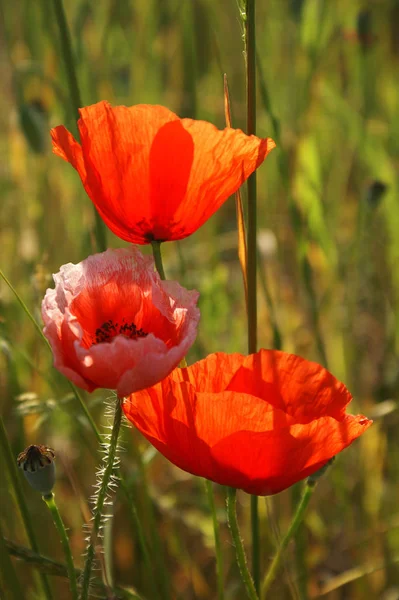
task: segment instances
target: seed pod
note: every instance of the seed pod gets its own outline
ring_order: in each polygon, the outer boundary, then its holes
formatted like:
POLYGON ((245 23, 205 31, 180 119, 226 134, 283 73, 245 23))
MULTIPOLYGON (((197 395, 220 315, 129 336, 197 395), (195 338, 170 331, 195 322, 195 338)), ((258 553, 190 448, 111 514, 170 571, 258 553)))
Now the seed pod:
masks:
POLYGON ((25 476, 31 487, 45 496, 51 494, 55 481, 55 462, 54 464, 55 455, 54 450, 44 445, 31 445, 20 453, 17 459, 18 466, 23 470, 25 476))

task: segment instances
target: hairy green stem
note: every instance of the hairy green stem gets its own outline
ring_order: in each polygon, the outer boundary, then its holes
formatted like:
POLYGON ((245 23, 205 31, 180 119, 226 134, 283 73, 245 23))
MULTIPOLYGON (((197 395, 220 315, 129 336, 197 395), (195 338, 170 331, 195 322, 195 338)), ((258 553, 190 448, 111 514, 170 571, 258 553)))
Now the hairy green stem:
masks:
POLYGON ((98 534, 102 523, 102 513, 112 475, 115 468, 115 462, 117 451, 117 446, 122 416, 122 403, 121 399, 117 398, 115 408, 111 437, 108 449, 105 468, 100 481, 100 486, 97 495, 93 512, 93 520, 83 573, 82 581, 81 600, 87 600, 89 592, 90 580, 98 534))
POLYGON ((161 279, 165 281, 166 278, 163 265, 161 251, 161 242, 157 241, 152 241, 151 243, 155 265, 161 279))
MULTIPOLYGON (((11 481, 22 518, 29 542, 33 551, 39 554, 39 549, 33 527, 21 482, 18 471, 15 458, 9 443, 6 431, 2 417, 0 415, 0 445, 3 457, 8 469, 11 481)), ((51 600, 52 596, 51 591, 47 577, 43 574, 41 574, 41 581, 46 600, 51 600)))
POLYGON ((246 589, 248 597, 252 600, 258 600, 258 595, 248 567, 245 552, 238 525, 236 510, 236 488, 227 487, 227 516, 228 522, 236 552, 236 556, 242 579, 246 589))
POLYGON ((54 493, 49 493, 51 494, 43 496, 43 499, 50 511, 55 525, 60 536, 61 544, 62 544, 66 561, 71 592, 72 600, 78 600, 78 593, 76 573, 68 537, 62 518, 60 514, 54 498, 54 493))
POLYGON ((261 600, 266 600, 266 595, 272 583, 276 576, 282 560, 283 555, 290 541, 295 534, 303 519, 307 507, 314 491, 315 483, 311 483, 307 482, 304 492, 296 510, 295 514, 288 530, 282 540, 269 568, 263 580, 261 588, 261 600))
MULTIPOLYGON (((68 84, 71 103, 77 122, 80 118, 79 108, 83 106, 80 93, 73 54, 71 38, 62 0, 53 0, 54 11, 60 35, 61 49, 63 57, 68 84)), ((100 252, 106 250, 106 228, 97 210, 93 206, 95 218, 95 234, 97 249, 100 252)))
POLYGON ((212 482, 208 480, 205 480, 205 484, 208 501, 210 508, 212 517, 215 545, 216 565, 218 600, 224 600, 224 584, 223 561, 218 518, 217 517, 212 482))

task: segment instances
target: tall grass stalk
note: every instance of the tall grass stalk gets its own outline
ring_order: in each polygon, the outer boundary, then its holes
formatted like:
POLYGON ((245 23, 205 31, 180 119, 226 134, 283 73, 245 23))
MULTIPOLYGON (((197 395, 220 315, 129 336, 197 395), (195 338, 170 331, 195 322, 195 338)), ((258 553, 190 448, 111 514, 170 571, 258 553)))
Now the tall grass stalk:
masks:
MULTIPOLYGON (((3 534, 2 527, 0 521, 0 583, 7 589, 7 597, 11 600, 25 600, 25 595, 21 586, 20 582, 9 553, 3 534)), ((0 594, 1 592, 1 585, 0 587, 0 594)))
MULTIPOLYGON (((34 326, 35 329, 50 351, 52 351, 50 345, 41 328, 25 303, 11 283, 2 271, 0 269, 0 275, 13 293, 18 302, 27 316, 34 326)), ((96 425, 80 393, 71 381, 67 380, 69 385, 85 416, 98 443, 102 444, 103 440, 99 430, 96 425)), ((132 519, 136 522, 135 513, 135 506, 129 501, 129 509, 132 519)), ((123 476, 119 473, 122 487, 127 495, 127 488, 123 479, 123 476)), ((34 547, 30 538, 29 537, 32 548, 35 552, 38 552, 37 545, 34 547)), ((46 599, 50 600, 51 597, 46 595, 46 599)), ((130 501, 131 500, 130 496, 126 495, 130 501)), ((140 535, 139 529, 138 531, 138 535, 140 535)), ((45 574, 41 576, 45 578, 45 574)), ((28 512, 27 515, 29 517, 28 512)))
POLYGON ((302 522, 304 515, 313 493, 315 485, 316 484, 307 482, 301 500, 298 505, 294 516, 287 532, 283 538, 266 574, 263 580, 261 588, 261 600, 266 600, 268 589, 269 591, 271 585, 277 574, 281 564, 284 553, 290 541, 297 531, 302 522))
MULTIPOLYGON (((247 246, 247 292, 248 304, 247 308, 248 320, 248 353, 255 353, 257 349, 257 197, 256 170, 247 180, 248 199, 247 246)), ((247 131, 247 135, 256 134, 256 46, 255 23, 255 0, 244 0, 241 12, 244 24, 244 34, 246 81, 247 131)), ((259 590, 260 580, 260 527, 258 509, 258 497, 254 495, 251 498, 251 523, 252 545, 252 570, 256 590, 259 590)))
POLYGON ((216 562, 217 584, 218 595, 217 596, 218 600, 224 600, 224 582, 223 559, 220 536, 220 530, 216 510, 213 487, 211 481, 205 479, 205 484, 208 501, 210 507, 212 519, 214 535, 215 546, 216 562))
MULTIPOLYGON (((0 275, 13 293, 18 302, 34 326, 34 327, 42 340, 46 345, 48 349, 52 352, 51 347, 40 326, 21 297, 0 268, 0 275)), ((98 429, 91 415, 78 390, 70 380, 67 380, 72 391, 87 419, 92 430, 97 440, 101 443, 102 439, 98 429)))
MULTIPOLYGON (((0 416, 0 445, 4 461, 7 467, 12 485, 30 545, 33 551, 38 554, 39 549, 34 531, 32 522, 19 475, 16 463, 16 459, 13 454, 8 438, 2 416, 0 416)), ((52 600, 51 590, 46 575, 41 574, 40 577, 43 590, 46 600, 52 600)))
POLYGON ((42 497, 50 511, 55 525, 60 537, 61 543, 63 547, 67 568, 72 600, 78 600, 78 593, 76 573, 67 532, 55 501, 54 494, 51 493, 42 497))
POLYGON ((236 494, 237 490, 228 486, 226 494, 227 518, 236 552, 237 561, 240 571, 242 579, 246 589, 247 595, 250 600, 258 600, 258 595, 248 567, 245 551, 238 524, 236 508, 236 494))
MULTIPOLYGON (((61 46, 61 50, 64 62, 70 96, 71 106, 77 122, 80 117, 79 110, 83 105, 79 88, 74 59, 71 38, 62 0, 53 0, 53 6, 60 37, 61 46)), ((106 228, 100 216, 93 205, 95 221, 95 235, 97 250, 101 252, 105 251, 107 246, 106 235, 106 228)))

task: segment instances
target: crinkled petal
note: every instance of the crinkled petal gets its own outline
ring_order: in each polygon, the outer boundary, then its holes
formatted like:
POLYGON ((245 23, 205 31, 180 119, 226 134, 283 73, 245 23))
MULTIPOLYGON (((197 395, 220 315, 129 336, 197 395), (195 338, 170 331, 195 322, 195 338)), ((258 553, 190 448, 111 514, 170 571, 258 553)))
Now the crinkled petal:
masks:
POLYGON ((177 369, 157 385, 131 395, 124 403, 123 408, 126 416, 161 453, 174 464, 191 473, 259 495, 274 494, 315 472, 362 434, 372 424, 366 417, 346 415, 344 409, 348 401, 348 390, 320 366, 286 353, 263 350, 252 356, 214 354, 186 369, 177 369), (310 404, 306 406, 310 394, 314 394, 313 415, 310 404), (306 381, 305 372, 309 377, 309 390, 306 381))
POLYGON ((168 375, 184 356, 194 341, 200 314, 197 306, 198 292, 185 290, 177 283, 161 281, 159 275, 155 272, 152 258, 143 256, 136 247, 109 251, 92 256, 77 265, 69 264, 63 266, 54 278, 56 283, 55 290, 47 290, 42 306, 42 314, 45 325, 44 332, 52 347, 55 367, 80 386, 91 392, 98 387, 116 389, 119 395, 125 395, 157 382, 168 375), (133 325, 142 332, 142 336, 128 337, 118 332, 120 325, 133 325), (111 339, 99 337, 98 331, 106 331, 107 322, 115 325, 116 332, 111 339))
POLYGON ((82 142, 80 146, 63 126, 52 130, 54 152, 70 162, 78 170, 87 193, 107 225, 118 236, 133 243, 146 244, 153 240, 175 240, 183 238, 197 230, 248 177, 263 161, 275 144, 270 138, 261 139, 230 128, 220 131, 210 123, 181 118, 162 106, 140 105, 129 107, 121 106, 113 107, 105 101, 79 110, 82 118, 78 122, 82 142))

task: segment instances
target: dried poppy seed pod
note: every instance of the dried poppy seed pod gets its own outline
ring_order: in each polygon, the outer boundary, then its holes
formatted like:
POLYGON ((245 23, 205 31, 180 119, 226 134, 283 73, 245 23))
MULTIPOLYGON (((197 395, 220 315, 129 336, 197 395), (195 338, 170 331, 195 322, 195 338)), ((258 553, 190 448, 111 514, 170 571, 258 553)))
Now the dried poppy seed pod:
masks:
POLYGON ((17 459, 18 466, 22 469, 27 480, 32 488, 39 492, 44 496, 50 495, 55 483, 55 462, 54 464, 55 455, 54 450, 44 445, 29 445, 24 451, 20 453, 17 459))

